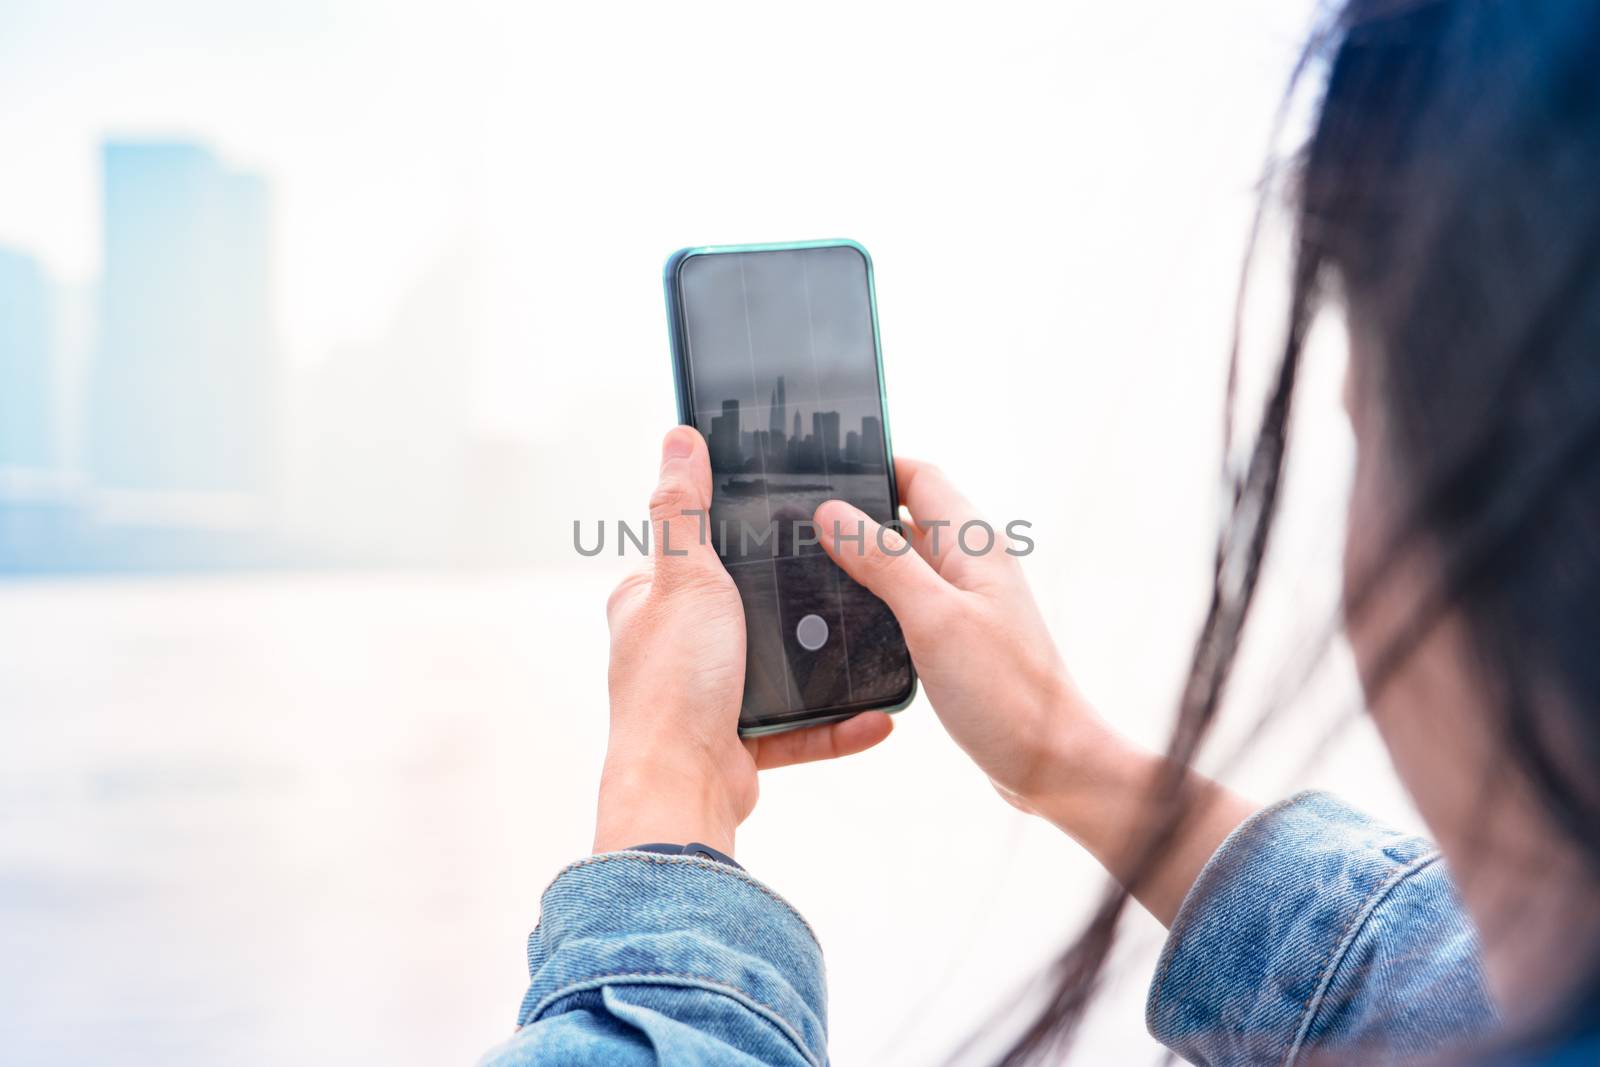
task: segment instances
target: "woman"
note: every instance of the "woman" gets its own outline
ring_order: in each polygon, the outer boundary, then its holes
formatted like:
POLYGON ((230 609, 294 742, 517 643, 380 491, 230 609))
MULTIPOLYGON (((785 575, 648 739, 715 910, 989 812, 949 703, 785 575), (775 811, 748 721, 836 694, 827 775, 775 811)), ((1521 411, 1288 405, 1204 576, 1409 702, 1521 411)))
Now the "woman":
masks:
MULTIPOLYGON (((1077 1022, 1128 893, 1172 929, 1149 994, 1151 1032, 1194 1063, 1600 1063, 1600 397, 1600 6, 1589 0, 1351 0, 1309 54, 1330 57, 1322 107, 1296 173, 1297 236, 1287 343, 1217 557, 1214 593, 1168 754, 1145 753, 1118 736, 1076 691, 1011 557, 938 552, 912 527, 913 554, 827 545, 837 562, 894 610, 939 720, 1009 802, 1049 820, 1101 860, 1121 886, 1057 966, 1055 995, 1006 1060, 1030 1061, 1057 1047, 1077 1022), (1301 346, 1323 302, 1345 314, 1352 346, 1346 398, 1359 450, 1345 548, 1345 624, 1376 725, 1438 846, 1382 828, 1328 795, 1306 794, 1263 810, 1185 769, 1218 708, 1271 529, 1301 346)), ((600 791, 594 856, 567 868, 546 891, 518 1033, 488 1063, 817 1063, 826 1059, 820 952, 801 916, 725 856, 756 800, 758 768, 859 752, 889 734, 883 714, 741 744, 735 735, 744 660, 740 599, 707 545, 620 586, 611 598, 611 734, 600 791)), ((651 517, 684 545, 712 491, 705 443, 683 427, 668 434, 651 517)), ((972 509, 936 468, 902 459, 896 473, 913 518, 965 521, 972 509)), ((836 500, 816 513, 826 542, 871 520, 836 500)))

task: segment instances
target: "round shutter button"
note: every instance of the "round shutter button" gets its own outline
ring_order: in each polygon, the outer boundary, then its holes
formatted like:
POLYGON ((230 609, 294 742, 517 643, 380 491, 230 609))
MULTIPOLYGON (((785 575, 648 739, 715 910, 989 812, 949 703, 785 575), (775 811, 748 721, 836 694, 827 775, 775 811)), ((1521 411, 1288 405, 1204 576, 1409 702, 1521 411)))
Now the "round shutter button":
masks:
POLYGON ((828 641, 829 629, 827 621, 817 614, 807 614, 799 620, 795 630, 798 643, 808 651, 817 651, 828 641))

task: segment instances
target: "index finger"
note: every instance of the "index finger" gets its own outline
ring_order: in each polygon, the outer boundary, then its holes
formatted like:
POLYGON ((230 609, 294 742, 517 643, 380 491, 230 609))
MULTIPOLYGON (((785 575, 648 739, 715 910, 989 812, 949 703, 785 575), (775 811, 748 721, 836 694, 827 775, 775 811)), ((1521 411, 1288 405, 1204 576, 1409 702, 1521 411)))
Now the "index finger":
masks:
POLYGON ((979 518, 976 508, 960 493, 936 465, 908 457, 896 456, 895 469, 901 503, 910 510, 914 526, 907 533, 918 553, 937 569, 948 556, 957 531, 967 522, 979 518), (939 524, 937 532, 937 552, 933 551, 935 540, 932 524, 939 524))
POLYGON ((919 521, 924 517, 937 520, 947 520, 956 525, 977 517, 976 509, 949 481, 940 469, 931 463, 908 457, 896 456, 895 461, 896 478, 902 502, 919 521))

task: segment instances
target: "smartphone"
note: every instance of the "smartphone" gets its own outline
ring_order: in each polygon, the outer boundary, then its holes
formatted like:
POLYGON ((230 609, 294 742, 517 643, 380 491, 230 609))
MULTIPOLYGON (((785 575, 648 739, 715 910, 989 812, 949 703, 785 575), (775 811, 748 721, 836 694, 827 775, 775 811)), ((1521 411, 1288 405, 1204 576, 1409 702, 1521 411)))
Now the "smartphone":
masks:
POLYGON ((740 592, 747 626, 747 665, 739 732, 752 736, 842 719, 867 709, 900 710, 915 696, 915 676, 899 625, 883 602, 844 573, 824 552, 810 517, 826 499, 845 499, 882 524, 897 520, 899 505, 886 407, 872 264, 865 249, 851 240, 688 248, 669 257, 664 276, 680 423, 695 426, 709 444, 714 485, 705 531, 740 592))

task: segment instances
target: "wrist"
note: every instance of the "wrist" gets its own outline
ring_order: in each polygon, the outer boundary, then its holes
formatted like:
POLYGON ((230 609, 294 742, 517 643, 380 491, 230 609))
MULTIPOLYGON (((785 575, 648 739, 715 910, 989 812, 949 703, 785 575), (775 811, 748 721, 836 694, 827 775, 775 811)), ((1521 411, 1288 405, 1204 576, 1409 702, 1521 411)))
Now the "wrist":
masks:
POLYGON ((1081 842, 1120 811, 1139 806, 1158 776, 1162 761, 1159 756, 1132 743, 1084 706, 1058 716, 1052 729, 1041 731, 1040 746, 1036 753, 1033 772, 1016 795, 1022 805, 1081 842))
POLYGON ((748 808, 718 781, 717 775, 657 758, 637 760, 608 754, 599 785, 594 852, 614 851, 652 842, 686 843, 700 842, 733 856, 736 829, 748 808))
POLYGON ((1034 810, 1082 780, 1097 778, 1128 743, 1104 722, 1058 663, 1021 686, 1015 702, 1011 756, 1000 763, 1007 780, 996 782, 1007 795, 1034 810))

